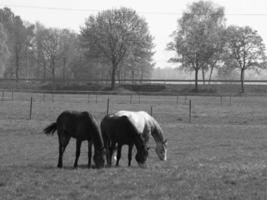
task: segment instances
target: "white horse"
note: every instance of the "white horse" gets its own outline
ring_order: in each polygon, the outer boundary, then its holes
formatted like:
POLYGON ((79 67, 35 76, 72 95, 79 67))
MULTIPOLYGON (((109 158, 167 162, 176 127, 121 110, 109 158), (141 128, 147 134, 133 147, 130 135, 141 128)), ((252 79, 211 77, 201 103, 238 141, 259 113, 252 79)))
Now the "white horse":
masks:
POLYGON ((135 126, 138 131, 143 137, 144 138, 146 143, 148 143, 150 135, 153 137, 156 144, 156 146, 155 150, 160 160, 162 160, 166 161, 167 159, 167 139, 164 139, 163 134, 163 132, 160 126, 156 120, 150 115, 146 112, 144 111, 140 111, 134 112, 136 111, 129 111, 123 110, 115 113, 114 115, 119 116, 127 116, 130 120, 135 126))

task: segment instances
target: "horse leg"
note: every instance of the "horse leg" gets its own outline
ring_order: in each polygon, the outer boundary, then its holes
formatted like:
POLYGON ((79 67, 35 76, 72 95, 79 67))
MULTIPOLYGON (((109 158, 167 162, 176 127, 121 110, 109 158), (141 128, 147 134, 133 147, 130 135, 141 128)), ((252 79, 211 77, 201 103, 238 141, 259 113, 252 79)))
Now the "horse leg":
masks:
POLYGON ((76 141, 76 156, 74 164, 74 168, 77 168, 78 164, 78 160, 80 155, 80 150, 82 141, 78 139, 76 141))
POLYGON ((121 157, 121 151, 122 145, 120 144, 118 144, 117 155, 116 167, 117 166, 119 166, 119 161, 121 157))
POLYGON ((112 166, 112 157, 115 147, 116 143, 115 142, 111 142, 109 149, 109 153, 108 158, 109 156, 108 161, 108 165, 111 166, 112 166))
POLYGON ((107 140, 106 144, 103 145, 105 145, 106 153, 107 166, 110 167, 111 167, 112 162, 111 159, 112 158, 111 155, 111 144, 110 143, 112 142, 108 141, 107 140))
POLYGON ((88 139, 88 168, 91 168, 91 164, 92 150, 92 141, 89 141, 88 139))
POLYGON ((62 168, 63 164, 63 154, 67 145, 68 145, 70 138, 69 136, 65 135, 65 133, 63 132, 58 134, 59 144, 59 152, 58 163, 57 167, 60 168, 62 168))
POLYGON ((133 144, 129 144, 128 153, 128 166, 131 166, 132 154, 133 144))
POLYGON ((110 166, 109 158, 110 146, 110 139, 107 138, 105 132, 104 131, 102 132, 103 136, 104 147, 106 151, 106 157, 107 165, 110 166))

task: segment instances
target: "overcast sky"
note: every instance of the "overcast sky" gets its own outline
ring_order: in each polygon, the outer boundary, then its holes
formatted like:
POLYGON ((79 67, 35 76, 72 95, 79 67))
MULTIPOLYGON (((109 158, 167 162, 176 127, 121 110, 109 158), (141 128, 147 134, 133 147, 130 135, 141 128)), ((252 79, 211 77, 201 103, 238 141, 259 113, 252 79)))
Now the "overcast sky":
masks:
MULTIPOLYGON (((48 27, 68 28, 73 30, 78 33, 85 20, 89 15, 94 14, 101 10, 113 8, 128 7, 136 10, 139 15, 145 18, 149 25, 150 33, 154 36, 155 52, 154 59, 157 67, 162 67, 173 66, 166 61, 171 57, 171 53, 166 51, 166 44, 171 41, 170 34, 177 28, 177 21, 186 9, 188 5, 196 1, 184 0, 129 0, 77 0, 73 1, 63 0, 0 0, 0 7, 9 7, 16 15, 20 15, 22 19, 34 23, 38 21, 48 27)), ((267 0, 213 0, 214 3, 225 8, 225 14, 227 21, 227 25, 233 24, 236 25, 243 26, 247 25, 258 31, 266 45, 267 39, 267 0)))

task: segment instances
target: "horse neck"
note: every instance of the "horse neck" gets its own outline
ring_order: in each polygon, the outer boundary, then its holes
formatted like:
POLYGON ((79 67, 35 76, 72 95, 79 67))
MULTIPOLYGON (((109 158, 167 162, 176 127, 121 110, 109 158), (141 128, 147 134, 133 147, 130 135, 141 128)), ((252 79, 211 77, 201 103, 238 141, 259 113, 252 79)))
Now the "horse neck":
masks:
POLYGON ((143 140, 141 139, 141 135, 138 135, 138 134, 134 137, 134 141, 133 141, 136 147, 137 151, 141 150, 141 149, 144 145, 145 144, 143 140))
POLYGON ((95 125, 94 128, 96 130, 92 131, 93 136, 92 134, 92 136, 93 144, 95 148, 96 149, 98 150, 103 148, 104 147, 102 138, 100 132, 99 128, 95 125))
POLYGON ((164 141, 163 132, 161 128, 157 122, 153 119, 152 121, 153 123, 153 127, 151 127, 151 134, 157 144, 162 144, 164 141))

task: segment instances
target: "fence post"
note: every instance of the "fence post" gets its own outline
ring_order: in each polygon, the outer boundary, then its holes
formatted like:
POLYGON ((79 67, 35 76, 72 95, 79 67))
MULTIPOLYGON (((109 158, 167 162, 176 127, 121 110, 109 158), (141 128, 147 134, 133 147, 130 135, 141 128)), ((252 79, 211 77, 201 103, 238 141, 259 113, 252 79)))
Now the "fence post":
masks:
POLYGON ((189 101, 189 123, 191 123, 191 112, 192 110, 191 99, 189 101))
POLYGON ((153 116, 153 106, 151 104, 150 109, 150 115, 153 116))
POLYGON ((29 120, 31 120, 32 116, 32 108, 33 98, 31 96, 30 103, 30 107, 29 120))
POLYGON ((3 89, 2 92, 2 99, 1 97, 2 101, 4 100, 4 96, 5 94, 3 89))
POLYGON ((11 92, 11 96, 13 102, 14 99, 14 92, 12 87, 11 92))
POLYGON ((106 114, 108 115, 109 114, 110 100, 108 97, 107 102, 107 107, 106 114))

